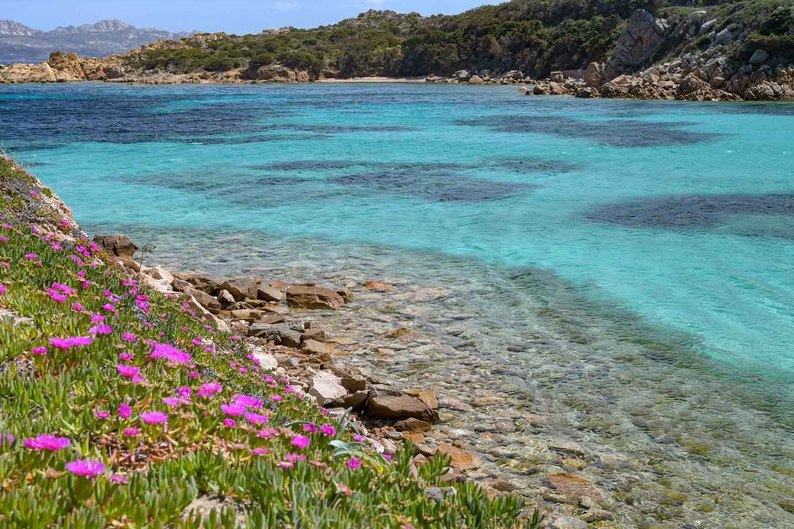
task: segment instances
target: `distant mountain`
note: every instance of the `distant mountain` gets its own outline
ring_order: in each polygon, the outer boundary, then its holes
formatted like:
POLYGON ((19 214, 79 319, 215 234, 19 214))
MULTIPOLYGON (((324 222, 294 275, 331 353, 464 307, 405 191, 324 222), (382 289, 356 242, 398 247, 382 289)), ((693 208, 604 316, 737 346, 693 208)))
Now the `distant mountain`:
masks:
POLYGON ((75 26, 59 27, 51 31, 37 30, 11 20, 0 20, 0 64, 41 62, 47 59, 51 52, 56 51, 74 52, 86 57, 104 57, 125 52, 154 41, 177 39, 190 35, 190 32, 175 33, 161 30, 146 28, 137 28, 119 20, 104 20, 97 23, 75 26))

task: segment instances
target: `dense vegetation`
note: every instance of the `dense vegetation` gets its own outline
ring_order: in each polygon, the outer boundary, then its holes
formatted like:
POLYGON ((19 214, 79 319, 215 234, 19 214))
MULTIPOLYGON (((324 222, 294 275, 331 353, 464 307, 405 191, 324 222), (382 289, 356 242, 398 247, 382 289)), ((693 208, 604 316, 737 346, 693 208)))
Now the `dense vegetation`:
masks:
POLYGON ((441 15, 429 17, 372 11, 334 25, 307 30, 290 29, 245 36, 223 35, 203 35, 183 40, 181 45, 151 48, 132 55, 130 60, 137 66, 176 72, 201 70, 216 71, 244 68, 249 76, 260 66, 278 63, 289 67, 308 71, 313 79, 323 75, 347 77, 373 75, 393 76, 448 75, 460 69, 502 72, 515 69, 537 77, 556 69, 583 69, 590 61, 606 61, 634 9, 645 8, 679 20, 697 9, 708 9, 721 28, 732 22, 746 22, 759 29, 755 38, 790 52, 792 4, 788 0, 514 0, 497 6, 484 6, 459 15, 441 15))
MULTIPOLYGON (((131 528, 201 528, 199 512, 185 510, 197 498, 205 498, 214 509, 204 527, 295 528, 497 528, 538 527, 539 521, 520 521, 520 501, 507 497, 489 501, 482 489, 472 483, 447 485, 441 480, 450 459, 435 456, 413 476, 410 446, 389 460, 347 429, 345 417, 332 419, 283 379, 261 368, 238 339, 220 333, 192 315, 189 307, 152 291, 106 264, 104 254, 87 240, 68 243, 18 220, 42 204, 49 195, 11 161, 0 157, 0 384, 0 526, 6 529, 126 527, 131 528), (424 490, 432 486, 453 487, 442 499, 432 499, 424 490)), ((62 233, 76 233, 68 219, 48 218, 62 233)))

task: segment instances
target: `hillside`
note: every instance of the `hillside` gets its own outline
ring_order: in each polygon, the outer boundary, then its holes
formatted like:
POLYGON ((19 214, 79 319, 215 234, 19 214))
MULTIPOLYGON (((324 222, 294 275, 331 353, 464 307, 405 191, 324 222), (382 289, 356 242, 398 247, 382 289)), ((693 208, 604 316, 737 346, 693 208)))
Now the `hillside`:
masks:
POLYGON ((0 20, 0 64, 25 63, 34 63, 46 60, 53 51, 71 52, 88 57, 102 57, 122 53, 157 40, 176 39, 187 36, 189 33, 175 33, 154 29, 143 29, 134 27, 119 20, 104 20, 97 23, 77 26, 60 27, 48 32, 31 28, 10 20, 0 20))
POLYGON ((383 77, 425 77, 436 82, 528 82, 546 78, 561 84, 568 78, 578 82, 541 87, 539 93, 608 97, 711 99, 794 99, 794 4, 789 0, 634 0, 626 3, 609 0, 514 0, 497 6, 485 6, 457 15, 423 16, 373 10, 329 26, 307 29, 283 28, 253 35, 199 34, 178 40, 160 41, 102 61, 81 61, 58 54, 42 66, 0 69, 0 82, 41 82, 95 80, 155 83, 245 82, 306 82, 330 78, 383 77), (623 79, 601 91, 604 85, 626 74, 637 79, 623 79))

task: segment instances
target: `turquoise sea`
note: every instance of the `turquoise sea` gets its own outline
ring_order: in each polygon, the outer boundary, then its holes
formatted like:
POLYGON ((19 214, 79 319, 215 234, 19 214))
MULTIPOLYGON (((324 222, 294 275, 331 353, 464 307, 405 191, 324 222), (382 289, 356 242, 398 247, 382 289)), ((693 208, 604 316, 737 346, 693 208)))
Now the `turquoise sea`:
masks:
MULTIPOLYGON (((493 377, 517 384, 561 418, 559 429, 582 442, 636 454, 688 498, 682 505, 629 505, 624 523, 644 527, 692 527, 794 527, 794 104, 712 104, 521 97, 514 88, 398 84, 144 87, 82 84, 45 86, 0 86, 0 147, 27 166, 73 208, 78 222, 90 233, 125 232, 137 241, 156 244, 155 258, 219 275, 291 269, 295 275, 361 274, 448 287, 456 296, 439 311, 467 314, 472 349, 501 367, 493 377)), ((606 481, 621 474, 604 470, 606 481)))

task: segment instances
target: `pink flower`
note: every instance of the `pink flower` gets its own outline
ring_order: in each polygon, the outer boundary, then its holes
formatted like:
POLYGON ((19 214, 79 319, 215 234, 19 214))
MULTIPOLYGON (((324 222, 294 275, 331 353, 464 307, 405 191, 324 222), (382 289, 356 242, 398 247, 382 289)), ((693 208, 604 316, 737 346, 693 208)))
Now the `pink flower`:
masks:
POLYGON ((334 426, 330 425, 324 425, 320 427, 320 433, 326 436, 330 437, 334 437, 336 434, 336 430, 334 426))
POLYGON ((93 337, 70 337, 68 338, 52 338, 49 343, 54 347, 58 349, 69 349, 73 347, 79 347, 91 345, 93 342, 93 337))
POLYGON ((306 456, 301 454, 296 454, 290 453, 285 456, 285 460, 288 462, 293 463, 300 461, 306 461, 306 456))
POLYGON ((261 438, 269 439, 274 437, 278 435, 278 430, 277 430, 273 428, 265 428, 257 432, 257 436, 261 438))
POLYGON ((310 447, 311 441, 307 436, 297 435, 292 439, 291 444, 296 447, 300 449, 304 449, 310 447))
POLYGON ((64 284, 57 283, 53 283, 50 288, 55 291, 59 292, 68 296, 76 293, 75 289, 64 284))
POLYGON ((140 435, 140 429, 136 428, 127 428, 122 431, 124 436, 129 437, 136 437, 140 435))
POLYGON ((177 393, 179 397, 185 400, 189 400, 192 396, 192 390, 190 387, 186 386, 182 386, 177 389, 177 393))
POLYGON ((129 378, 131 379, 137 377, 140 371, 140 367, 135 366, 131 366, 123 364, 117 364, 117 370, 122 377, 129 378))
POLYGON ((221 404, 221 409, 226 415, 231 416, 242 416, 246 411, 246 407, 241 405, 235 404, 221 404))
POLYGON ((252 408, 263 408, 263 402, 259 399, 248 395, 242 394, 237 394, 231 399, 234 404, 252 408))
POLYGON ((154 411, 144 412, 140 416, 143 421, 148 424, 160 424, 167 423, 168 419, 168 415, 165 413, 154 411))
POLYGON ((250 424, 255 425, 263 424, 269 422, 269 417, 265 415, 262 415, 254 413, 245 413, 244 417, 250 424))
POLYGON ((83 312, 85 311, 85 307, 81 304, 76 302, 72 304, 72 310, 76 312, 83 312))
POLYGON ((113 330, 112 326, 105 324, 100 324, 102 325, 97 325, 89 329, 89 333, 95 335, 107 335, 112 334, 113 330))
POLYGON ((32 349, 32 353, 36 355, 46 355, 48 351, 46 347, 40 346, 32 349))
POLYGON ((125 403, 121 403, 118 408, 117 411, 118 416, 123 419, 127 419, 131 417, 132 413, 132 409, 129 405, 125 403))
POLYGON ((183 402, 180 398, 174 397, 166 397, 161 400, 165 404, 169 407, 177 407, 182 406, 183 402))
POLYGON ((263 456, 267 455, 270 451, 266 448, 256 448, 251 450, 251 453, 254 455, 263 456))
POLYGON ((0 284, 0 295, 2 295, 6 293, 7 291, 7 287, 1 283, 0 284))
POLYGON ((102 462, 85 460, 76 460, 66 464, 66 469, 73 474, 84 477, 93 478, 104 472, 105 466, 102 462))
POLYGON ((9 237, 4 235, 0 236, 0 242, 5 243, 7 243, 9 241, 9 237))
POLYGON ((104 315, 96 314, 92 314, 91 319, 91 323, 99 323, 103 322, 107 319, 104 315))
POLYGON ((235 427, 237 424, 235 420, 231 419, 228 418, 223 421, 223 425, 226 427, 231 428, 235 427))
POLYGON ((68 438, 54 436, 47 434, 43 434, 33 438, 24 439, 23 446, 26 448, 33 450, 39 451, 43 450, 48 451, 56 451, 67 448, 71 443, 68 438))
POLYGON ((185 364, 189 363, 192 359, 191 355, 176 348, 169 344, 155 343, 153 352, 150 354, 150 358, 155 359, 159 359, 164 358, 170 362, 185 364))
POLYGON ((356 470, 360 468, 362 464, 361 460, 355 457, 350 457, 346 462, 346 466, 352 470, 356 470))
POLYGON ((222 384, 217 383, 208 382, 210 383, 204 383, 198 391, 197 394, 200 397, 205 398, 209 398, 222 391, 222 384))
POLYGON ((303 430, 304 432, 313 433, 317 433, 318 429, 316 425, 311 423, 307 424, 303 424, 303 430))
POLYGON ((128 480, 127 476, 122 475, 118 474, 113 474, 110 479, 113 483, 121 484, 125 484, 129 481, 128 480))
POLYGON ((47 289, 46 293, 51 299, 58 303, 64 303, 68 298, 68 296, 52 289, 47 289))
POLYGON ((126 332, 122 334, 122 340, 128 342, 134 342, 138 339, 137 338, 134 334, 126 332))
POLYGON ((33 260, 38 259, 38 255, 35 253, 28 253, 28 254, 23 255, 24 259, 30 260, 33 260))
POLYGON ((280 395, 272 395, 271 398, 271 400, 275 402, 279 402, 282 400, 282 396, 280 395))
POLYGON ((110 304, 106 304, 102 306, 103 309, 108 312, 113 312, 117 309, 116 308, 114 305, 110 304))
POLYGON ((357 443, 362 443, 366 442, 366 437, 357 434, 353 436, 354 441, 359 442, 357 443))
POLYGON ((8 447, 14 444, 14 443, 16 439, 14 435, 9 433, 6 434, 0 433, 0 447, 6 446, 8 447))
POLYGON ((95 417, 99 419, 108 419, 110 416, 110 412, 109 412, 105 410, 99 410, 95 412, 95 417))
POLYGON ((133 354, 124 352, 119 354, 119 359, 126 362, 134 360, 135 356, 133 354))

